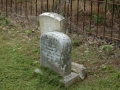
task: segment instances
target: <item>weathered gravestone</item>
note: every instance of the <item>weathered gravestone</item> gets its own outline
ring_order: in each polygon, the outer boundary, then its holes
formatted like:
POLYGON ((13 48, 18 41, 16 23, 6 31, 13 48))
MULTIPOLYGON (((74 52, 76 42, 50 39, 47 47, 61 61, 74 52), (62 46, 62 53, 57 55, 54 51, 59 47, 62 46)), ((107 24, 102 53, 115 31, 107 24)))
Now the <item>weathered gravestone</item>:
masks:
MULTIPOLYGON (((82 76, 84 75, 85 68, 82 68, 82 66, 77 64, 73 64, 73 72, 71 72, 71 39, 65 34, 65 22, 64 17, 55 13, 49 12, 47 12, 40 15, 40 17, 39 21, 40 21, 41 38, 40 39, 40 53, 41 51, 40 58, 40 62, 41 66, 49 67, 50 68, 54 71, 58 73, 62 76, 64 77, 64 79, 63 81, 66 87, 70 86, 72 84, 76 81, 76 79, 78 80, 80 75, 80 78, 84 79, 86 77, 82 76), (81 68, 79 71, 78 68, 81 68)), ((36 71, 38 71, 37 69, 36 71)))
POLYGON ((40 26, 41 34, 53 31, 57 31, 65 33, 66 32, 65 25, 65 18, 62 16, 56 13, 50 12, 46 12, 44 13, 39 16, 39 20, 40 26))
POLYGON ((71 42, 70 38, 66 35, 62 33, 58 32, 47 32, 49 33, 42 34, 41 37, 40 43, 41 45, 41 49, 40 47, 41 52, 40 61, 41 59, 40 64, 43 66, 45 66, 50 68, 56 72, 58 72, 60 75, 65 76, 70 74, 71 72, 71 42))

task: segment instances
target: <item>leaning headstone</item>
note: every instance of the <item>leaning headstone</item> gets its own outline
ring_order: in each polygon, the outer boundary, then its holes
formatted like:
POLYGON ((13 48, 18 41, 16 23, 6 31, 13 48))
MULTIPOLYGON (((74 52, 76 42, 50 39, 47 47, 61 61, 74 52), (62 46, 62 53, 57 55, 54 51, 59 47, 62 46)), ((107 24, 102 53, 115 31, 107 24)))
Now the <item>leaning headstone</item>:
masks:
POLYGON ((40 29, 41 33, 41 34, 49 32, 56 31, 65 33, 66 32, 65 23, 65 18, 62 16, 56 13, 50 12, 46 12, 42 14, 39 16, 40 29))
POLYGON ((41 35, 41 41, 40 39, 41 49, 40 47, 41 54, 40 59, 41 57, 40 62, 41 66, 45 66, 50 68, 54 71, 58 73, 63 76, 69 75, 71 72, 71 39, 66 35, 60 32, 47 32, 49 33, 45 33, 41 35))

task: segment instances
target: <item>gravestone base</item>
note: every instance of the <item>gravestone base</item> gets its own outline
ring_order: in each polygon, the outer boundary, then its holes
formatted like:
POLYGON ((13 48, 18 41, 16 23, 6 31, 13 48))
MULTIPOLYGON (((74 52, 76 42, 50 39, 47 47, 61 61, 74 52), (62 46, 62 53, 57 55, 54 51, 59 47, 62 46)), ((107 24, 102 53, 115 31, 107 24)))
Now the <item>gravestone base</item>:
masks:
POLYGON ((77 81, 79 81, 79 74, 72 72, 70 72, 72 73, 64 77, 64 83, 65 87, 68 87, 77 81))

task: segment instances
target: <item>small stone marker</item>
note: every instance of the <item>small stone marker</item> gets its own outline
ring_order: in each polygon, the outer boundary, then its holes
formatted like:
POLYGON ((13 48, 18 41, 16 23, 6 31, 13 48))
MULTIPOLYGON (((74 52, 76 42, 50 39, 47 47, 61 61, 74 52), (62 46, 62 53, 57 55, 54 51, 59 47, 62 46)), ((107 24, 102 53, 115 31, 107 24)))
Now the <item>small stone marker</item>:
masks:
POLYGON ((39 16, 40 27, 41 33, 41 34, 54 31, 57 31, 65 33, 66 32, 65 23, 65 18, 62 16, 56 13, 50 12, 46 12, 42 14, 39 16))
POLYGON ((40 59, 41 57, 40 62, 41 66, 45 66, 50 68, 56 72, 58 72, 60 75, 65 76, 70 74, 71 72, 71 39, 66 35, 60 32, 47 32, 49 33, 45 33, 41 35, 41 41, 40 39, 41 49, 40 47, 41 54, 40 59))

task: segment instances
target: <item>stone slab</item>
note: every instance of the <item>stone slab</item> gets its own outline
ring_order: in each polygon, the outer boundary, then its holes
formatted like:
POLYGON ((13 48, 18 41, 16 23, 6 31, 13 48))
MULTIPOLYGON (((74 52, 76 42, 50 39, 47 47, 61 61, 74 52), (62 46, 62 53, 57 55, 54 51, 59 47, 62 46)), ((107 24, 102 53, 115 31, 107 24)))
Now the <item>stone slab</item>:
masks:
POLYGON ((81 64, 80 64, 73 62, 72 62, 71 66, 72 64, 72 71, 77 73, 81 79, 85 79, 87 75, 87 73, 88 73, 86 68, 81 64))
POLYGON ((65 87, 68 87, 74 83, 79 80, 79 75, 77 73, 71 72, 72 73, 64 77, 64 81, 65 87))
POLYGON ((39 17, 40 27, 41 34, 54 31, 58 31, 61 32, 66 33, 65 19, 64 17, 56 13, 50 12, 44 12, 46 13, 42 13, 39 17))
POLYGON ((54 71, 58 73, 62 76, 65 76, 70 74, 71 72, 71 46, 72 48, 71 44, 71 40, 67 35, 60 32, 47 32, 49 33, 45 33, 41 35, 40 46, 40 62, 41 66, 49 67, 50 68, 54 71))

